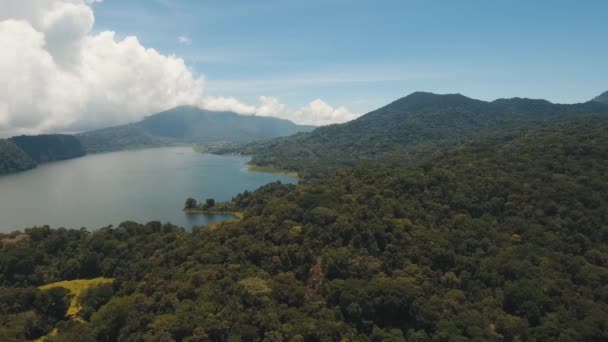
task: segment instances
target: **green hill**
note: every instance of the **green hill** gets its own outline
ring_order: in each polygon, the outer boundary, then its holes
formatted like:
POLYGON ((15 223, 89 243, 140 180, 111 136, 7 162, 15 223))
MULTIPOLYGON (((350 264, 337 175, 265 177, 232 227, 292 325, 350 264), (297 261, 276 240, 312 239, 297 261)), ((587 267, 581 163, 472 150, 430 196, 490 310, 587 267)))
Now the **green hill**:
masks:
POLYGON ((0 174, 4 174, 22 171, 30 169, 35 167, 36 163, 22 150, 10 141, 4 139, 0 139, 0 174))
POLYGON ((23 135, 10 138, 9 140, 21 149, 35 161, 39 163, 75 158, 83 156, 86 154, 84 149, 79 139, 72 135, 52 134, 50 135, 45 135, 27 136, 23 135))
POLYGON ((608 104, 608 90, 600 95, 594 98, 593 101, 602 103, 607 104, 608 104))
POLYGON ((215 112, 189 106, 183 106, 149 116, 137 123, 103 129, 82 134, 79 137, 88 151, 93 152, 168 145, 189 143, 198 144, 230 144, 245 143, 257 140, 286 136, 299 132, 311 131, 314 127, 295 124, 291 121, 268 117, 239 115, 231 112, 215 112))
POLYGON ((464 141, 482 133, 502 129, 525 126, 546 121, 567 118, 589 113, 608 113, 608 105, 597 102, 568 105, 553 104, 547 101, 517 98, 509 99, 501 99, 489 102, 472 99, 459 94, 439 95, 430 93, 416 92, 348 123, 317 128, 313 132, 251 144, 239 149, 227 149, 222 152, 232 152, 237 151, 254 155, 253 162, 262 166, 269 166, 298 171, 309 169, 316 165, 321 169, 326 169, 328 165, 341 166, 351 165, 356 161, 380 159, 396 151, 403 151, 426 144, 447 143, 451 144, 464 141))

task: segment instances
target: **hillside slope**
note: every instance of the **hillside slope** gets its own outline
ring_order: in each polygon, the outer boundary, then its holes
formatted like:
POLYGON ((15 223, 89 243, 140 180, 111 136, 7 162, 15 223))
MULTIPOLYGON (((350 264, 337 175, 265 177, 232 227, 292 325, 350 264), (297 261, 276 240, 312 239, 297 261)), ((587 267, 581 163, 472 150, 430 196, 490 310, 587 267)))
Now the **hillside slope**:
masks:
POLYGON ((475 135, 500 129, 525 126, 534 123, 566 118, 589 113, 608 113, 608 105, 597 102, 568 105, 553 104, 547 101, 517 98, 509 99, 501 99, 489 102, 472 99, 459 94, 441 95, 418 92, 407 96, 348 123, 317 128, 313 132, 251 144, 237 150, 225 150, 219 152, 232 152, 237 151, 254 155, 253 162, 262 166, 269 166, 298 171, 315 164, 332 165, 352 165, 355 161, 379 159, 397 150, 403 151, 414 146, 444 142, 454 143, 465 141, 475 135))
POLYGON ((245 143, 257 140, 287 136, 299 132, 309 132, 315 127, 302 125, 297 125, 290 121, 277 118, 241 115, 230 112, 213 112, 190 106, 182 106, 147 117, 139 122, 127 125, 107 128, 82 134, 79 137, 88 151, 92 152, 157 146, 188 143, 201 144, 228 144, 245 143))
POLYGON ((4 139, 0 139, 0 175, 10 173, 28 170, 35 167, 36 163, 22 150, 10 141, 4 139))
POLYGON ((12 137, 9 140, 29 155, 32 159, 38 163, 69 159, 84 156, 86 153, 79 139, 72 135, 54 134, 49 135, 23 136, 12 137))
POLYGON ((594 98, 593 101, 602 103, 607 104, 608 104, 608 90, 600 95, 594 98))

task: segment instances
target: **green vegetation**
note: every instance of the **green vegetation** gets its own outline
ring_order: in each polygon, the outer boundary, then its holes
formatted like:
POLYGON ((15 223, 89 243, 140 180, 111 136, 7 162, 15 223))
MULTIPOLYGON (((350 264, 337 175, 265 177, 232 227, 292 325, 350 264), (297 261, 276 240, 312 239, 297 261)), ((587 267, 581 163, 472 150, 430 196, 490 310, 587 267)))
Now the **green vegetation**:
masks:
POLYGON ((40 163, 80 157, 86 154, 81 143, 76 137, 69 135, 56 135, 18 136, 5 140, 0 138, 0 175, 10 173, 18 172, 34 168, 40 163))
MULTIPOLYGON (((295 185, 272 184, 235 196, 229 205, 244 212, 243 220, 224 223, 221 229, 196 228, 191 232, 155 221, 144 225, 129 222, 95 231, 36 228, 25 230, 26 239, 14 234, 1 237, 9 241, 0 254, 0 282, 3 291, 18 291, 58 280, 103 276, 115 278, 113 295, 108 302, 91 311, 89 323, 59 321, 57 334, 48 341, 141 340, 210 341, 243 340, 463 341, 469 340, 538 341, 598 341, 608 339, 608 182, 608 118, 599 116, 585 116, 576 119, 538 124, 535 128, 503 130, 466 143, 435 148, 433 153, 419 153, 408 166, 390 160, 341 169, 333 175, 295 185)), ((30 325, 17 319, 0 327, 25 336, 30 325)), ((13 305, 12 316, 43 309, 13 305)), ((63 317, 68 305, 66 301, 58 317, 63 317)))
POLYGON ((415 94, 348 124, 332 126, 311 133, 248 146, 260 163, 299 171, 307 176, 298 185, 274 183, 237 195, 229 202, 186 200, 185 210, 240 213, 239 218, 210 227, 198 227, 189 232, 169 224, 127 222, 95 231, 31 228, 22 233, 0 235, 0 309, 3 313, 0 336, 14 339, 37 338, 57 328, 57 335, 45 337, 47 341, 114 341, 118 340, 193 341, 598 341, 608 340, 608 118, 599 102, 568 106, 521 99, 481 102, 455 95, 444 97, 426 94, 415 94), (94 288, 81 295, 81 320, 66 320, 70 292, 55 288, 53 294, 34 288, 52 282, 95 277, 114 278, 113 286, 94 288))
POLYGON ((348 123, 321 127, 310 133, 297 134, 289 137, 253 143, 244 147, 217 149, 219 153, 240 153, 253 155, 252 164, 265 167, 269 166, 283 170, 296 171, 305 178, 329 174, 342 167, 350 167, 362 162, 382 160, 390 157, 402 164, 409 164, 418 157, 410 155, 414 151, 420 151, 426 146, 428 151, 443 146, 449 146, 469 141, 485 132, 493 132, 500 129, 511 129, 519 127, 526 127, 547 121, 572 118, 585 113, 598 114, 608 114, 608 105, 597 102, 569 105, 553 104, 547 101, 515 98, 487 102, 471 99, 461 95, 440 95, 418 92, 407 96, 348 123), (398 158, 392 157, 398 153, 398 158))
POLYGON ((56 323, 64 319, 69 303, 69 294, 67 290, 62 288, 57 288, 47 291, 42 291, 32 287, 26 288, 0 288, 0 340, 9 342, 18 341, 33 340, 50 333, 56 323))
POLYGON ((70 304, 66 313, 66 316, 71 317, 76 317, 82 310, 82 299, 86 292, 92 288, 113 283, 113 279, 99 277, 92 279, 78 279, 61 281, 43 285, 38 288, 41 290, 47 290, 60 287, 68 290, 71 296, 70 304))
POLYGON ((246 116, 230 112, 213 112, 189 106, 183 106, 152 115, 139 122, 127 125, 111 127, 78 135, 88 152, 101 152, 137 148, 154 147, 181 144, 197 144, 222 146, 290 135, 300 131, 306 132, 311 130, 315 127, 309 126, 297 125, 290 121, 270 117, 246 116))
POLYGON ((286 171, 275 168, 274 167, 266 166, 265 167, 253 165, 249 165, 248 167, 248 171, 253 172, 267 173, 271 173, 283 175, 291 177, 298 179, 299 177, 298 173, 296 172, 290 171, 286 171))
MULTIPOLYGON (((188 213, 196 213, 219 214, 230 214, 234 216, 236 221, 244 219, 243 208, 237 205, 233 201, 225 202, 217 202, 211 198, 206 199, 204 203, 198 203, 194 198, 188 198, 185 203, 184 211, 188 213)), ((209 228, 214 229, 220 226, 223 223, 217 223, 209 226, 209 228)), ((248 195, 249 193, 247 190, 243 195, 248 195)), ((225 222, 231 222, 234 220, 224 221, 225 222)))
POLYGON ((22 150, 14 144, 8 140, 0 139, 0 175, 10 173, 22 171, 30 169, 35 167, 36 163, 22 150))
POLYGON ((80 157, 85 155, 85 151, 81 143, 75 136, 69 135, 64 135, 55 134, 51 135, 23 136, 11 137, 10 141, 20 148, 36 162, 41 163, 80 157))
POLYGON ((198 205, 196 199, 192 198, 188 198, 185 203, 184 208, 184 210, 195 209, 198 205))

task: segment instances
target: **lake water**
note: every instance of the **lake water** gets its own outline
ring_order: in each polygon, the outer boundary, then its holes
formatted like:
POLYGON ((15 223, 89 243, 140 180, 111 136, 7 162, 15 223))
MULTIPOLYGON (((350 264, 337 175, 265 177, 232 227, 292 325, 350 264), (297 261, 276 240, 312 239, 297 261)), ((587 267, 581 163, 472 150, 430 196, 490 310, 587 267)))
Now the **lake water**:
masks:
POLYGON ((0 176, 0 232, 7 232, 37 225, 72 228, 86 227, 92 229, 131 220, 143 223, 156 220, 171 223, 188 228, 224 220, 233 217, 229 215, 187 214, 182 211, 186 197, 193 197, 200 201, 209 198, 225 201, 246 190, 253 190, 267 183, 279 180, 285 183, 295 183, 295 179, 287 176, 247 171, 248 157, 201 154, 188 147, 171 147, 90 155, 81 158, 39 165, 36 169, 11 175, 0 176))

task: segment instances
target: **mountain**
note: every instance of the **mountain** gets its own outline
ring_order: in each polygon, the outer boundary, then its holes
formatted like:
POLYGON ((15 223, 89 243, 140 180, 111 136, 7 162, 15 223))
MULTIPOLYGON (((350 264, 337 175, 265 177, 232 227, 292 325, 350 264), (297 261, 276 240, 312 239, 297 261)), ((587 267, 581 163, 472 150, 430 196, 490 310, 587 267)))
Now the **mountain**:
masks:
POLYGON ((0 175, 10 173, 28 170, 35 167, 36 163, 25 152, 10 141, 4 139, 0 139, 0 175))
POLYGON ((592 113, 608 114, 608 105, 597 102, 564 105, 551 103, 547 101, 521 98, 501 99, 490 102, 472 99, 459 94, 438 95, 432 93, 416 92, 347 123, 320 127, 309 133, 295 135, 290 137, 250 144, 237 150, 233 149, 218 150, 221 152, 233 152, 237 151, 253 155, 253 163, 263 166, 272 166, 284 169, 299 171, 306 169, 310 170, 312 165, 318 164, 320 168, 326 169, 328 165, 352 165, 355 161, 368 160, 375 160, 399 150, 404 159, 408 154, 402 153, 413 147, 443 142, 455 143, 464 141, 475 135, 500 129, 515 127, 524 127, 534 123, 592 113))
POLYGON ((219 112, 209 111, 190 106, 181 106, 148 117, 137 123, 103 129, 82 134, 79 137, 88 151, 93 152, 167 145, 188 143, 203 144, 226 144, 245 143, 257 140, 287 136, 299 132, 307 132, 313 130, 313 126, 298 125, 290 121, 277 118, 241 115, 231 112, 219 112))
POLYGON ((592 101, 598 102, 606 104, 608 104, 608 90, 600 95, 594 98, 592 101))
POLYGON ((26 153, 28 156, 38 163, 69 159, 84 156, 86 153, 79 139, 72 135, 54 134, 50 135, 25 136, 25 135, 13 137, 8 139, 26 153))

